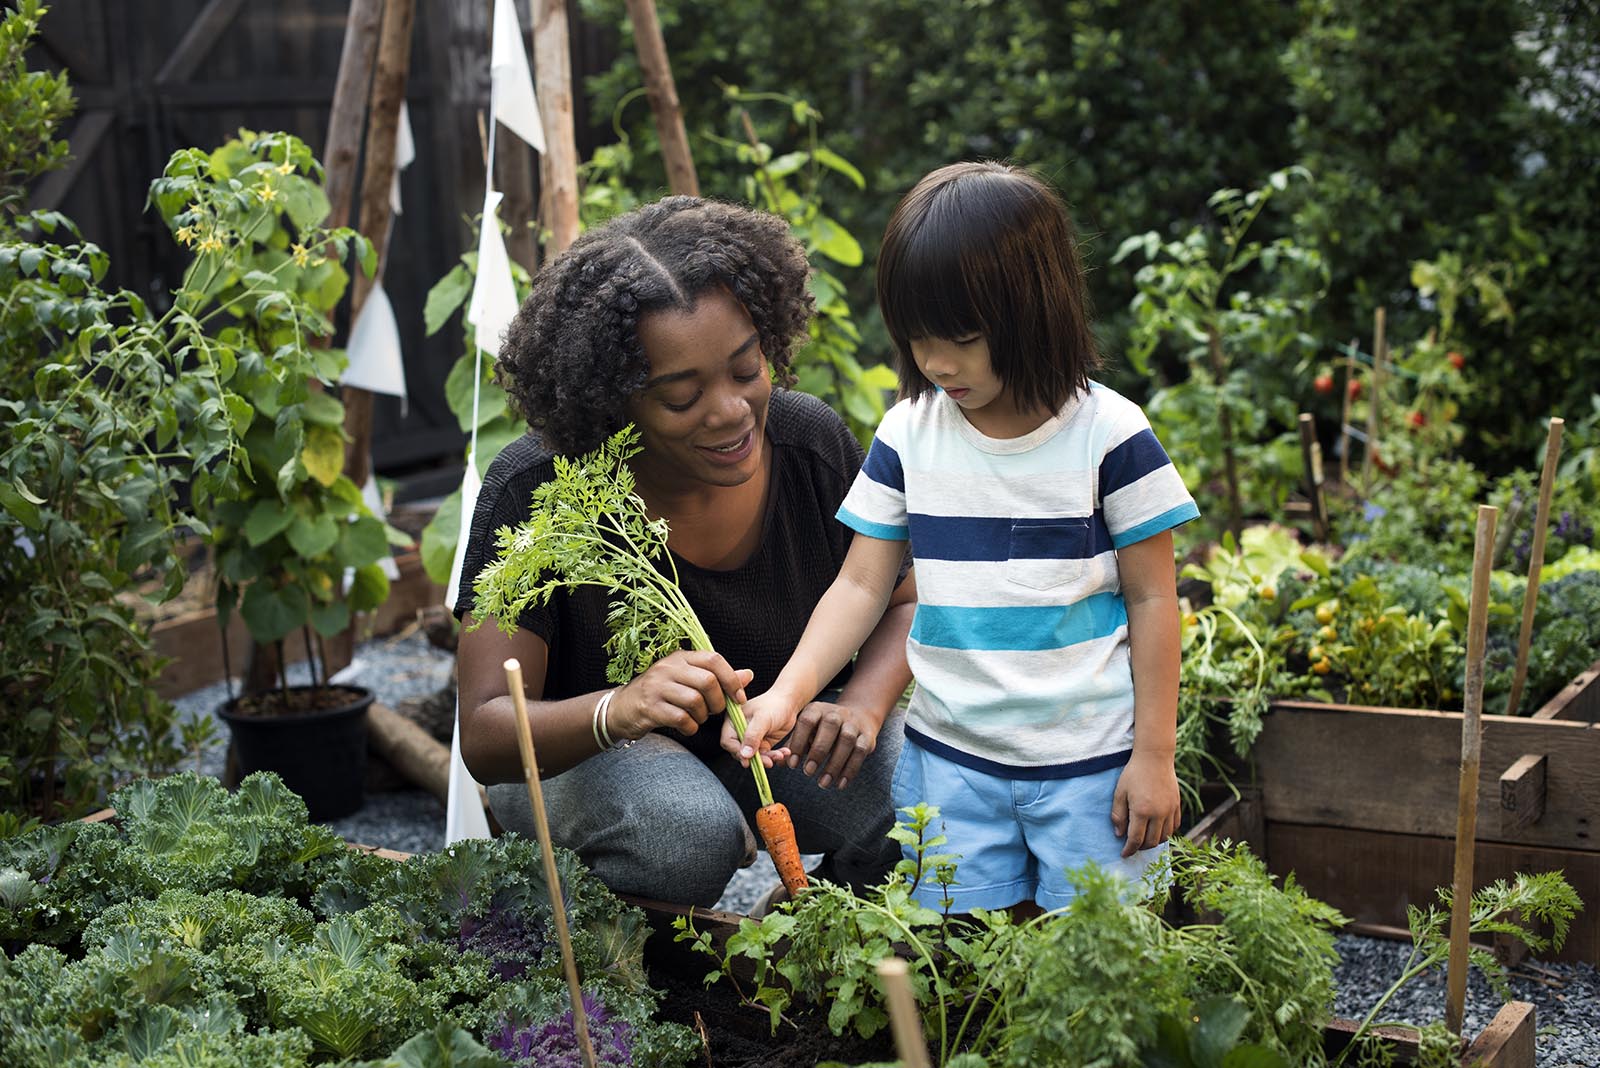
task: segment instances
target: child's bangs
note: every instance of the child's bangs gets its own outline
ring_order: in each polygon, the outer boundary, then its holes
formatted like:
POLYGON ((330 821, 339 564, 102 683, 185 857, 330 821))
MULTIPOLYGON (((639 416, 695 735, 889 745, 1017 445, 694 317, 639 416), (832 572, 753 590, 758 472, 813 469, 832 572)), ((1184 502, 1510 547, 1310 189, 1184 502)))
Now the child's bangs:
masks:
POLYGON ((946 212, 931 212, 897 250, 894 265, 886 272, 880 262, 881 291, 880 296, 881 310, 890 336, 903 347, 912 338, 956 339, 985 332, 984 319, 973 300, 967 278, 969 267, 964 257, 967 236, 951 227, 946 212))

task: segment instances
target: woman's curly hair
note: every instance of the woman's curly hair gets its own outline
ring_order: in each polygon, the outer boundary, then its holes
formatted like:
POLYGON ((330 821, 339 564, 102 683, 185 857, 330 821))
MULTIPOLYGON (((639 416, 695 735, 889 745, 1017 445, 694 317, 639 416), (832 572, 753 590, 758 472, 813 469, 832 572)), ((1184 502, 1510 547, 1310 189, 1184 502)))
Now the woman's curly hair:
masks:
POLYGON ((536 274, 532 290, 505 333, 496 376, 529 423, 555 452, 573 456, 592 450, 627 422, 624 402, 649 378, 649 367, 636 330, 641 316, 660 309, 690 310, 701 295, 721 287, 731 293, 750 314, 766 359, 780 385, 793 384, 789 366, 795 343, 805 337, 815 303, 807 290, 808 266, 803 250, 781 218, 731 204, 687 196, 671 196, 591 229, 536 274))

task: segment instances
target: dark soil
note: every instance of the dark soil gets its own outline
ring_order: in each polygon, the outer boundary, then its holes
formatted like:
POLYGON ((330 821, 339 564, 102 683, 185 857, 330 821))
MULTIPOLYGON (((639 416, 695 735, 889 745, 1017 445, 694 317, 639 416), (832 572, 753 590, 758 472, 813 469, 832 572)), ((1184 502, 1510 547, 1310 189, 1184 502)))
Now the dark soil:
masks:
POLYGON ((825 1012, 809 1008, 791 1009, 773 1034, 767 1010, 742 1004, 726 977, 707 988, 702 981, 711 967, 710 958, 670 942, 670 930, 667 939, 653 936, 645 952, 651 985, 666 992, 659 1014, 662 1019, 686 1025, 703 1036, 708 1068, 808 1068, 829 1060, 850 1065, 895 1059, 893 1040, 887 1028, 867 1041, 849 1033, 837 1037, 827 1030, 825 1012))
POLYGON ((238 715, 264 718, 271 717, 303 715, 316 712, 337 710, 348 706, 364 696, 365 691, 349 686, 292 686, 286 690, 280 689, 240 695, 230 710, 238 715))

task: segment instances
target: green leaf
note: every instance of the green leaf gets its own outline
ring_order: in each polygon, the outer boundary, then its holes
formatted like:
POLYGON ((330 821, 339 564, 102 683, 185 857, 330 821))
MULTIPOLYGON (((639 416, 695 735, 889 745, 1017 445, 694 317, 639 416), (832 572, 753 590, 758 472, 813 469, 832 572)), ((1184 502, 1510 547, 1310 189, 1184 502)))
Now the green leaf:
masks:
POLYGON ((459 531, 461 503, 461 492, 458 488, 440 504, 434 516, 422 531, 420 551, 421 561, 426 572, 433 581, 443 583, 448 581, 452 569, 459 531))
POLYGON ((118 547, 117 560, 118 570, 130 574, 149 561, 156 550, 164 544, 171 535, 167 526, 158 519, 146 518, 133 524, 123 536, 118 547))
POLYGON ((1198 1019, 1190 1033, 1189 1044, 1192 1057, 1199 1068, 1220 1068, 1222 1059, 1237 1042, 1249 1019, 1249 1010, 1242 1001, 1232 996, 1220 995, 1205 1000, 1195 1007, 1194 1014, 1198 1019))
POLYGON ((859 170, 847 160, 825 147, 818 147, 814 153, 815 159, 824 166, 846 176, 859 189, 864 189, 866 185, 865 179, 859 170))
POLYGON ((464 265, 458 264, 429 289, 424 309, 425 336, 431 336, 439 331, 467 298, 474 286, 474 275, 464 265))
POLYGON ((812 232, 813 245, 816 251, 845 266, 855 267, 863 263, 863 253, 860 244, 847 230, 826 215, 819 215, 813 223, 812 232))
POLYGON ((281 640, 309 619, 309 602, 304 589, 291 585, 275 590, 264 582, 255 582, 246 590, 239 611, 255 641, 267 644, 281 640))
POLYGON ((36 268, 44 258, 45 253, 43 249, 35 246, 30 246, 23 249, 18 258, 19 269, 23 275, 33 274, 36 268))
POLYGON ((316 631, 325 637, 331 637, 342 632, 348 627, 351 616, 350 605, 341 599, 329 603, 313 606, 311 614, 311 624, 316 631))
POLYGON ((425 1031, 414 1036, 392 1054, 391 1059, 400 1068, 504 1068, 505 1060, 480 1044, 466 1031, 456 1027, 448 1019, 438 1023, 433 1031, 425 1031))
POLYGON ((383 523, 372 516, 363 516, 345 525, 334 557, 345 567, 362 567, 380 560, 389 554, 388 542, 383 523))
POLYGON ((313 425, 307 429, 305 443, 300 458, 310 476, 323 486, 331 486, 341 474, 344 462, 344 442, 342 430, 323 425, 313 425))
POLYGON ((355 570, 348 595, 348 601, 351 609, 355 611, 370 611, 382 605, 389 595, 390 585, 388 578, 379 564, 372 564, 355 570))
POLYGON ((42 526, 42 517, 39 509, 25 489, 20 479, 12 483, 0 483, 0 505, 18 521, 31 530, 39 530, 42 526))
POLYGON ((810 152, 798 151, 780 156, 772 160, 765 168, 769 175, 775 179, 787 177, 800 169, 810 158, 810 152))
POLYGON ((327 552, 339 539, 339 522, 325 513, 313 517, 297 516, 288 528, 287 539, 298 555, 307 559, 317 558, 327 552))
POLYGON ((254 505, 242 529, 250 546, 257 547, 270 540, 296 520, 296 512, 276 498, 267 498, 259 501, 254 505))
POLYGON ((325 392, 310 392, 303 405, 304 415, 307 422, 318 425, 343 427, 345 412, 344 405, 335 397, 325 392))

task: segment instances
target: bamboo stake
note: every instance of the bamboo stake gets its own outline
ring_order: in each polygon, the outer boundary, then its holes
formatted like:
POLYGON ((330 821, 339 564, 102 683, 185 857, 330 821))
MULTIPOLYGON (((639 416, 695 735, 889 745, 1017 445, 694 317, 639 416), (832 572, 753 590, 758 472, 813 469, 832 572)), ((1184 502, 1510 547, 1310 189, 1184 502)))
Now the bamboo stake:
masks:
POLYGON ((680 104, 656 10, 655 0, 626 0, 627 11, 632 22, 636 49, 642 74, 654 115, 671 193, 699 196, 698 180, 687 138, 680 104))
POLYGON ((515 712, 518 741, 525 781, 535 822, 549 895, 573 1012, 575 1032, 584 1068, 595 1068, 596 1061, 590 1038, 560 884, 550 837, 527 710, 520 663, 516 658, 509 658, 503 664, 515 712))
POLYGON ((1386 310, 1380 306, 1374 313, 1373 367, 1369 386, 1368 409, 1362 480, 1363 497, 1370 496, 1374 461, 1378 445, 1380 396, 1383 366, 1387 353, 1387 346, 1385 330, 1386 310))
POLYGON ((1460 1035, 1464 1018, 1478 792, 1481 752, 1481 724, 1484 682, 1483 671, 1492 552, 1498 509, 1484 504, 1478 508, 1467 641, 1462 730, 1462 750, 1458 789, 1458 811, 1454 864, 1447 985, 1446 1024, 1451 1032, 1460 1035))
POLYGON ((540 161, 543 190, 548 208, 545 219, 551 234, 545 252, 547 261, 562 252, 576 239, 579 229, 576 157, 568 25, 565 0, 534 0, 534 49, 536 92, 544 128, 547 147, 540 161))
POLYGON ((1348 483, 1350 472, 1350 451, 1349 424, 1352 400, 1351 389, 1355 382, 1356 364, 1355 354, 1360 340, 1353 337, 1346 355, 1346 375, 1341 408, 1340 429, 1340 483, 1348 483))
POLYGON ((877 971, 884 984, 896 1048, 900 1062, 907 1068, 931 1068, 928 1054, 908 977, 908 968, 904 960, 891 955, 877 962, 877 971))
POLYGON ((323 160, 330 211, 326 224, 331 227, 347 226, 372 74, 383 12, 383 0, 352 0, 346 22, 346 29, 336 81, 323 160))
MULTIPOLYGON (((1235 455, 1231 413, 1225 403, 1218 403, 1218 423, 1221 440, 1229 505, 1229 528, 1237 544, 1242 535, 1242 503, 1235 455)), ((1213 325, 1208 328, 1208 346, 1212 371, 1219 394, 1225 387, 1228 368, 1219 330, 1213 325)))
POLYGON ((1298 417, 1298 423, 1307 495, 1309 499, 1315 535, 1320 542, 1327 542, 1329 535, 1328 521, 1323 489, 1324 476, 1321 449, 1316 437, 1314 417, 1309 413, 1301 412, 1298 417))
POLYGON ((1524 687, 1547 531, 1557 467, 1561 448, 1564 420, 1553 416, 1548 427, 1547 446, 1540 482, 1537 510, 1535 517, 1515 669, 1506 715, 1516 715, 1524 687))

